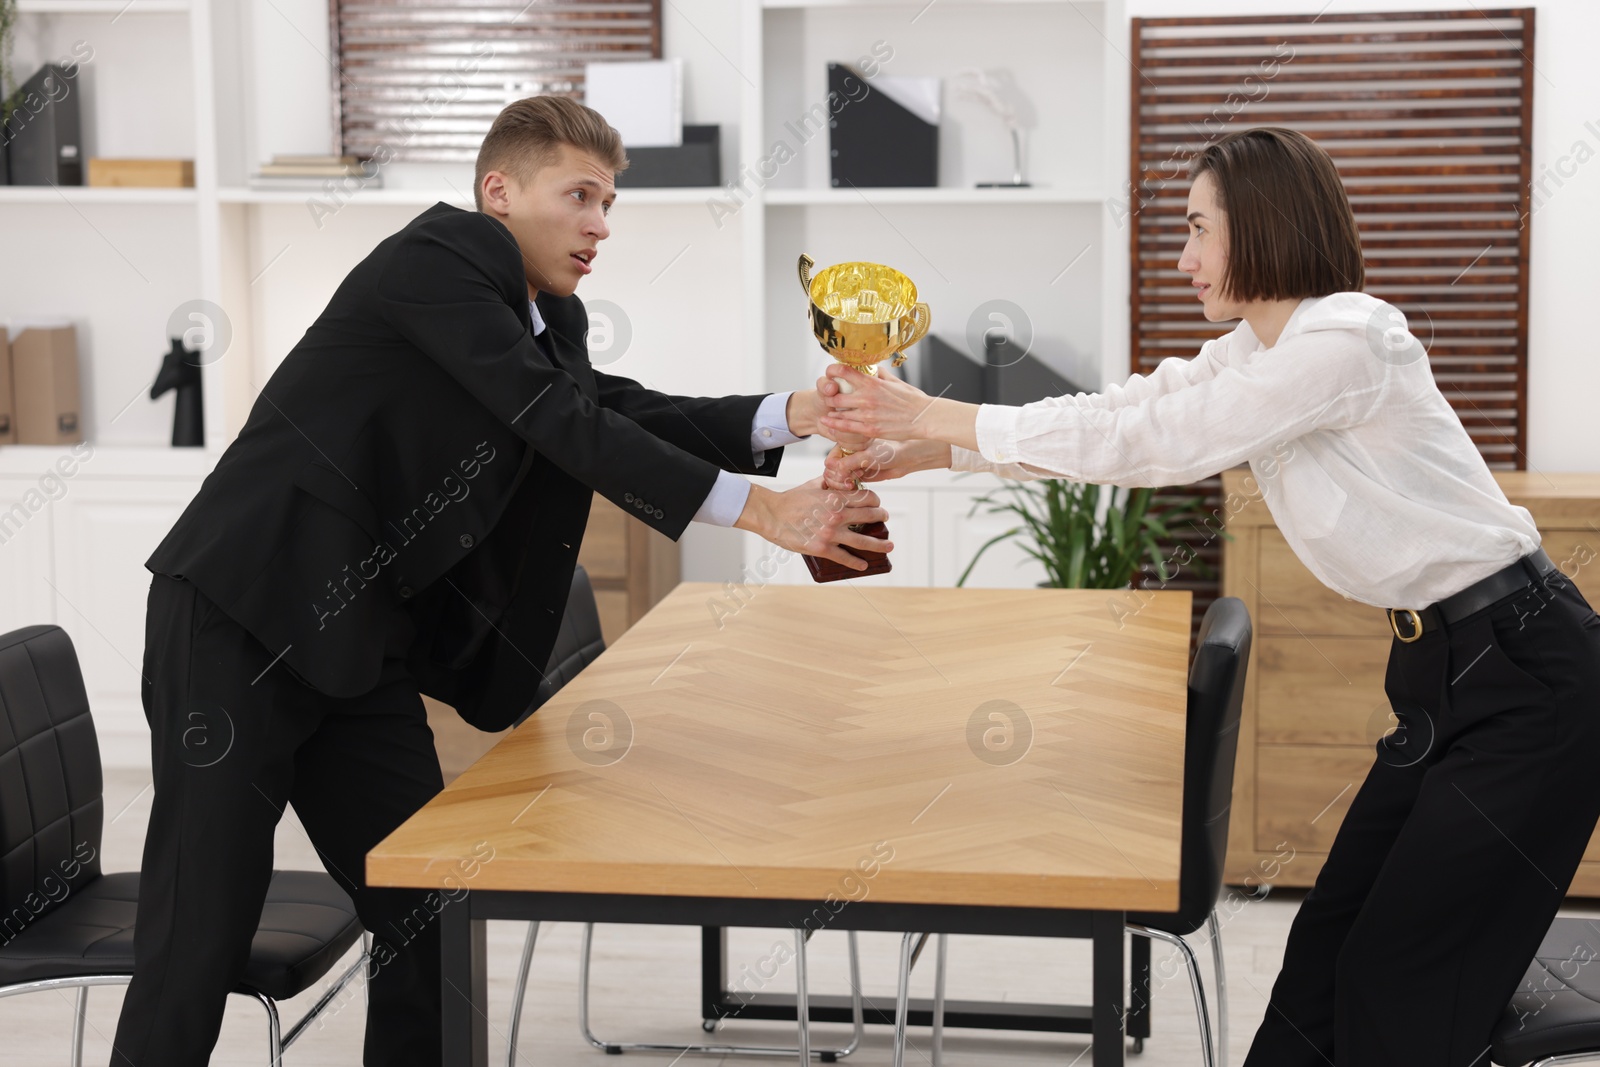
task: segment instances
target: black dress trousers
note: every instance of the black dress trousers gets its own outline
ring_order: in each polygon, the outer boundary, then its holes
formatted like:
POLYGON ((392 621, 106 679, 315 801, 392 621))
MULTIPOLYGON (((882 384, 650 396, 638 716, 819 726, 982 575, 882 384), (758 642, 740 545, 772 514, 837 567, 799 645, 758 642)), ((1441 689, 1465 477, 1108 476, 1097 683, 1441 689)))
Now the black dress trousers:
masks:
POLYGON ((142 863, 135 943, 135 969, 114 1039, 112 1067, 204 1067, 218 1035, 226 998, 239 981, 260 916, 273 864, 274 831, 286 803, 293 805, 325 869, 351 894, 364 927, 373 935, 364 1062, 368 1065, 437 1065, 441 1054, 438 908, 428 906, 426 891, 366 887, 364 854, 442 788, 440 768, 417 685, 403 669, 403 648, 393 649, 376 688, 358 698, 333 699, 302 683, 266 648, 185 580, 154 574, 148 599, 142 697, 152 736, 154 801, 142 863))
POLYGON ((1413 643, 1393 642, 1384 687, 1400 726, 1386 737, 1289 932, 1284 963, 1245 1067, 1487 1067, 1490 1036, 1564 897, 1600 813, 1594 768, 1600 763, 1600 619, 1569 579, 1558 573, 1444 629, 1427 630, 1413 643))

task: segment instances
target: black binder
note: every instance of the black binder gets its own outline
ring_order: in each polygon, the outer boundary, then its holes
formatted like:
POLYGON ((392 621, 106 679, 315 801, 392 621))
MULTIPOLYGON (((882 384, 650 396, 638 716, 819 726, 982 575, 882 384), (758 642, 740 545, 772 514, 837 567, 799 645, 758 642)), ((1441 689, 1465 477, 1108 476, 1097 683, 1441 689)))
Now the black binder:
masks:
POLYGON ((1059 374, 1047 364, 1030 354, 1007 351, 1008 340, 997 330, 985 335, 985 359, 981 364, 962 349, 930 334, 912 356, 919 369, 919 386, 926 394, 976 404, 986 403, 1018 406, 1049 397, 1075 394, 1086 390, 1059 374))
POLYGON ((962 351, 935 335, 929 334, 912 358, 920 371, 920 386, 927 395, 976 404, 985 402, 985 368, 962 351))
POLYGON ((720 140, 720 127, 715 125, 684 125, 682 145, 670 147, 626 147, 629 167, 614 178, 617 189, 657 187, 708 187, 721 185, 720 140))
POLYGON ((938 126, 925 121, 881 92, 870 89, 870 80, 845 64, 828 64, 829 89, 842 103, 830 121, 831 183, 833 187, 933 187, 938 185, 938 126))
POLYGON ((79 130, 79 82, 57 65, 47 64, 24 83, 13 98, 15 107, 3 131, 8 147, 10 183, 14 185, 43 185, 82 186, 83 174, 79 130))
POLYGON ((1012 345, 998 330, 985 333, 986 356, 984 369, 985 403, 1018 406, 1048 397, 1068 395, 1086 391, 1058 373, 1047 364, 1030 354, 1007 351, 1012 345))

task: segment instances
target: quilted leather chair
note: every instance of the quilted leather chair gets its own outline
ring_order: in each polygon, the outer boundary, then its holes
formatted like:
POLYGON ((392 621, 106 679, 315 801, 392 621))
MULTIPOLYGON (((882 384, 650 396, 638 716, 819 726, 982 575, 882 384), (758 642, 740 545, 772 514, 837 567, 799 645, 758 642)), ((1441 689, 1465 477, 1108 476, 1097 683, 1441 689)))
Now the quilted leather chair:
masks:
POLYGON ((1492 1043, 1492 1061, 1505 1067, 1555 1067, 1559 1065, 1600 1062, 1600 919, 1558 917, 1553 923, 1496 1030, 1492 1043))
MULTIPOLYGON (((78 989, 71 1063, 80 1067, 88 987, 126 983, 131 979, 139 878, 138 872, 101 873, 100 857, 104 815, 101 766, 95 730, 73 645, 66 632, 56 625, 33 625, 0 636, 0 997, 61 988, 78 989)), ((363 933, 350 898, 322 871, 275 871, 243 979, 235 992, 258 999, 268 1013, 270 1065, 277 1067, 284 1050, 365 966, 364 951, 284 1038, 275 1004, 304 992, 323 978, 363 933)))

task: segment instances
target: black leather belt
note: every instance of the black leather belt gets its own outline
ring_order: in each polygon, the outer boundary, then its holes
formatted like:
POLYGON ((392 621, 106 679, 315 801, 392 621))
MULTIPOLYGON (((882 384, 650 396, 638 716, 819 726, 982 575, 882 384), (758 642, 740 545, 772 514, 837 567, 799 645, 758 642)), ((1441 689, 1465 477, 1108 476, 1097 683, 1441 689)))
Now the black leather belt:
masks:
POLYGON ((1451 596, 1423 609, 1386 609, 1395 636, 1403 643, 1415 642, 1426 631, 1451 625, 1537 583, 1545 581, 1557 568, 1541 548, 1451 596), (1408 621, 1405 633, 1398 620, 1403 616, 1408 621))

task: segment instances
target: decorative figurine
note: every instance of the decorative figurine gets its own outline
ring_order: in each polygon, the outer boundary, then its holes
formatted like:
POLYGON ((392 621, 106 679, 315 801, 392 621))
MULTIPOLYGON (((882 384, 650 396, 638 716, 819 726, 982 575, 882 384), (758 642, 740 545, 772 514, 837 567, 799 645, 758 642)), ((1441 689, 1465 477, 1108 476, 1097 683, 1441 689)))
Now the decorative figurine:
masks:
POLYGON ((175 447, 204 447, 204 422, 200 364, 191 361, 194 355, 185 348, 181 338, 170 338, 171 346, 152 385, 150 393, 151 400, 158 398, 170 389, 176 389, 176 400, 171 444, 175 447))

